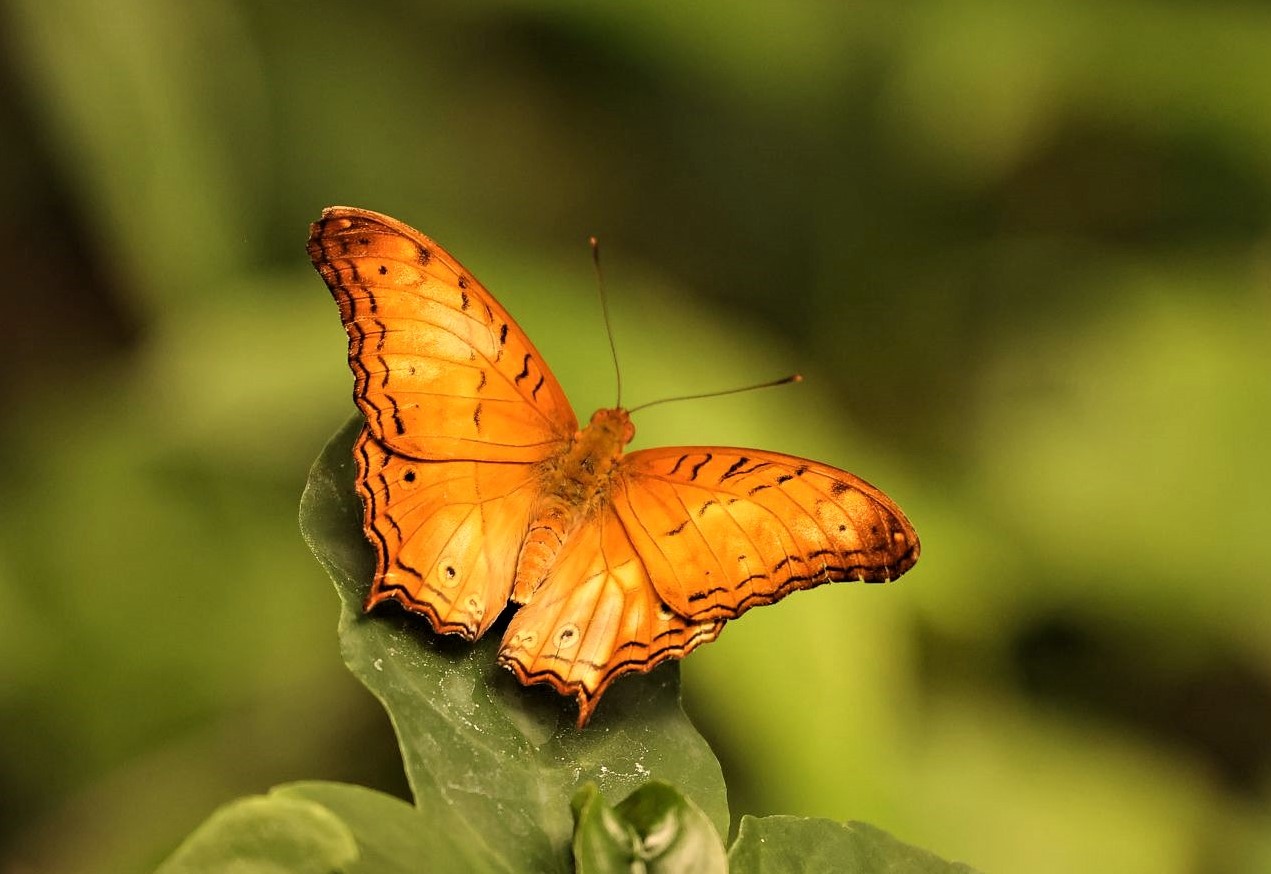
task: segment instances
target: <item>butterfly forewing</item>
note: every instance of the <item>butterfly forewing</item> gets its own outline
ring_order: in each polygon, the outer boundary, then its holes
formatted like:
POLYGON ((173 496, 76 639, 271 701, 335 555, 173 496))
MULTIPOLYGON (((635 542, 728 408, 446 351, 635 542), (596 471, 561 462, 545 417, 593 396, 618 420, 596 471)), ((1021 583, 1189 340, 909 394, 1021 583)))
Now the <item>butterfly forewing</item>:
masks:
POLYGON ((643 449, 624 458, 613 496, 613 506, 659 595, 681 615, 696 620, 734 618, 753 606, 771 603, 791 592, 833 581, 883 582, 900 576, 916 562, 919 552, 918 536, 902 512, 885 494, 852 474, 818 463, 770 452, 712 447, 643 449))
POLYGON ((349 337, 349 364, 355 375, 354 397, 376 439, 391 450, 419 459, 536 462, 557 453, 577 429, 577 420, 563 392, 537 350, 503 308, 452 256, 424 235, 391 218, 363 210, 333 206, 312 226, 308 253, 336 299, 349 337))

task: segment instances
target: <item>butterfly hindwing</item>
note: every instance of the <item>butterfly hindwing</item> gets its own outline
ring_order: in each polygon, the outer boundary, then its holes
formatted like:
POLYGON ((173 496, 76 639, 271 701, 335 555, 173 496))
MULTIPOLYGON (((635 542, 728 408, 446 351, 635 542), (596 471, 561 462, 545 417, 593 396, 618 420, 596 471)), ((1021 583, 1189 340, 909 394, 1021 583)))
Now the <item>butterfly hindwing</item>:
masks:
POLYGON ((637 451, 624 458, 614 487, 613 507, 658 594, 679 614, 692 620, 731 619, 754 606, 772 603, 793 591, 835 581, 883 582, 900 576, 918 560, 919 538, 901 510, 881 491, 853 475, 826 465, 772 452, 714 447, 670 447, 637 451))
POLYGON ((681 658, 698 645, 715 639, 723 627, 722 619, 687 620, 660 599, 621 523, 609 508, 569 536, 554 567, 530 601, 516 612, 505 634, 499 657, 500 664, 511 669, 524 684, 547 682, 562 695, 575 696, 579 703, 579 727, 585 724, 604 690, 617 678, 629 672, 646 672, 668 658, 681 658))
POLYGON ((537 495, 533 469, 528 465, 466 461, 435 462, 412 460, 388 450, 364 427, 354 449, 359 491, 364 503, 364 527, 377 553, 377 567, 365 608, 393 599, 409 610, 426 615, 437 632, 458 634, 470 640, 478 638, 500 614, 509 598, 519 550, 537 495))
POLYGON ((354 397, 376 439, 390 450, 418 459, 535 462, 557 453, 577 429, 577 419, 557 381, 527 336, 481 284, 439 245, 413 229, 384 215, 347 207, 331 207, 311 228, 309 255, 337 301, 349 338, 349 364, 355 375, 354 397))

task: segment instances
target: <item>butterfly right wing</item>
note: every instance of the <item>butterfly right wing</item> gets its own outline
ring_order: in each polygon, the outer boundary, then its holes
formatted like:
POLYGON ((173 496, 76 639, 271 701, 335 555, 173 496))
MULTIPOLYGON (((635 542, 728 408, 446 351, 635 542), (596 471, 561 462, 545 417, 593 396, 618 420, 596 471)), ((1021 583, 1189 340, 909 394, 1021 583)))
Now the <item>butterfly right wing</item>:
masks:
POLYGON ((535 462, 553 455, 577 432, 577 419, 558 383, 527 336, 483 286, 438 244, 403 223, 371 211, 331 206, 312 227, 308 247, 310 257, 336 299, 349 337, 349 364, 355 375, 355 400, 375 438, 392 451, 418 459, 535 462))
POLYGON ((393 599, 409 610, 427 617, 436 631, 475 640, 491 625, 508 602, 518 557, 539 488, 534 465, 464 461, 434 462, 413 460, 392 451, 376 440, 368 427, 363 429, 354 447, 358 489, 364 504, 364 527, 377 555, 377 567, 365 609, 393 599))

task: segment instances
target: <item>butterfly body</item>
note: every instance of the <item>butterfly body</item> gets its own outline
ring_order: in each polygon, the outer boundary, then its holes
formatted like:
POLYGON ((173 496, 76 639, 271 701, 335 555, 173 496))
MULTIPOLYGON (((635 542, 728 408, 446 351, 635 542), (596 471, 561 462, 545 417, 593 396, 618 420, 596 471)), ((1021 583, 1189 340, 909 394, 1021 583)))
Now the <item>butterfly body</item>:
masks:
POLYGON ((511 600, 523 605, 530 603, 534 592, 552 569, 561 548, 575 529, 594 518, 610 490, 610 482, 623 455, 623 447, 634 437, 634 427, 626 410, 615 408, 597 410, 588 426, 576 434, 564 452, 541 463, 539 471, 541 498, 533 513, 533 518, 520 551, 511 600))
POLYGON ((366 609, 391 600, 427 618, 436 631, 474 640, 485 632, 510 602, 520 605, 505 631, 498 660, 525 684, 543 682, 579 701, 579 727, 585 725, 606 687, 624 673, 645 671, 717 637, 726 622, 794 591, 836 581, 886 582, 904 573, 918 560, 919 539, 901 510, 882 492, 850 473, 813 461, 761 450, 714 447, 668 447, 623 453, 635 430, 626 409, 601 409, 582 429, 562 390, 532 343, 492 296, 451 256, 425 236, 386 215, 334 206, 311 229, 309 255, 336 298, 348 336, 355 402, 367 420, 354 451, 365 533, 378 559, 366 609))

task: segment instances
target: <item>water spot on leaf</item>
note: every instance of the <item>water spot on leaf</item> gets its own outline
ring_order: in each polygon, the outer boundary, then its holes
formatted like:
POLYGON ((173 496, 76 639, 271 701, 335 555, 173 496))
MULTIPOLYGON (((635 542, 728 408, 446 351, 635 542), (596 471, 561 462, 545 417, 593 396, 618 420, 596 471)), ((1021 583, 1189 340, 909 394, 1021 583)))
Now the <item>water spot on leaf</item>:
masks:
POLYGON ((474 708, 473 693, 476 678, 470 674, 456 671, 448 674, 445 681, 445 690, 448 700, 465 713, 471 713, 474 708))

